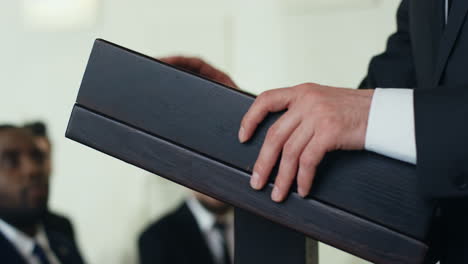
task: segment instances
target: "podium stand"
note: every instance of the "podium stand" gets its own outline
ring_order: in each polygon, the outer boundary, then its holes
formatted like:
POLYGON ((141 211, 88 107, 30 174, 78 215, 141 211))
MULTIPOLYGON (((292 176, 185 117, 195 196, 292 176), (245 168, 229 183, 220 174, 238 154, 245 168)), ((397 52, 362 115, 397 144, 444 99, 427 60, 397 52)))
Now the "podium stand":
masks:
MULTIPOLYGON (((303 200, 296 192, 292 191, 284 203, 277 204, 270 200, 273 178, 262 191, 254 191, 249 186, 250 175, 267 130, 282 113, 271 114, 260 126, 253 138, 247 144, 240 144, 236 139, 241 118, 256 98, 252 95, 238 91, 171 66, 141 54, 102 40, 96 40, 86 70, 65 136, 74 140, 180 184, 231 204, 243 210, 236 226, 241 229, 245 222, 260 220, 251 215, 262 217, 282 226, 277 232, 296 244, 297 233, 321 241, 376 263, 422 263, 427 250, 426 242, 434 206, 419 194, 416 170, 414 166, 369 152, 337 152, 329 153, 319 167, 311 194, 303 200)), ((304 251, 305 246, 281 251, 273 243, 257 251, 259 255, 249 257, 263 260, 267 257, 259 252, 270 252, 270 256, 286 255, 290 260, 303 257, 299 261, 305 261, 305 253, 298 257, 296 249, 304 251)), ((248 243, 249 237, 239 229, 235 247, 242 253, 248 243)), ((264 243, 273 242, 275 232, 264 234, 259 238, 271 237, 264 243)), ((242 256, 236 253, 240 264, 247 264, 242 256)))
POLYGON ((318 242, 307 238, 302 234, 269 221, 264 218, 257 216, 237 207, 235 210, 235 239, 240 242, 235 244, 235 264, 247 264, 270 263, 279 264, 283 263, 300 264, 318 264, 318 242))

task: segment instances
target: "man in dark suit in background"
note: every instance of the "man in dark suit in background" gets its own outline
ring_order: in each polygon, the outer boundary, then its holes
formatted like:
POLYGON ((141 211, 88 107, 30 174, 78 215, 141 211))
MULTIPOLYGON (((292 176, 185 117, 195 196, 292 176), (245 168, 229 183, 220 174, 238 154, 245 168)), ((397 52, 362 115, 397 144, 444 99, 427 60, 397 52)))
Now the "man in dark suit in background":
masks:
POLYGON ((192 196, 185 201, 178 209, 152 224, 141 234, 139 241, 140 264, 190 264, 194 263, 205 264, 228 264, 233 263, 233 216, 231 206, 202 194, 194 192, 192 196))
POLYGON ((30 130, 9 125, 1 125, 0 130, 0 263, 37 264, 83 264, 82 258, 73 239, 73 233, 70 222, 62 217, 56 216, 48 212, 49 178, 49 172, 46 165, 46 155, 38 146, 33 135, 30 130))
MULTIPOLYGON (((47 129, 46 125, 42 122, 38 121, 38 122, 27 123, 22 126, 29 130, 33 134, 35 142, 37 146, 44 154, 44 170, 46 171, 47 175, 51 175, 52 169, 52 145, 47 133, 47 129)), ((47 229, 53 230, 67 236, 75 244, 75 235, 74 231, 73 226, 70 220, 65 217, 58 214, 52 212, 48 210, 43 220, 47 229)))

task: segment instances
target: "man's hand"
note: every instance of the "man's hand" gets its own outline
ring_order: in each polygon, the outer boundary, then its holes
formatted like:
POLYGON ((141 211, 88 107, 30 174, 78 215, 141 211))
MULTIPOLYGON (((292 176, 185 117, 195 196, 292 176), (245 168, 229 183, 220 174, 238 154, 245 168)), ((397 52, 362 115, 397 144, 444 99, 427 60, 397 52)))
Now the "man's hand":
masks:
POLYGON ((174 56, 161 58, 158 59, 164 62, 189 71, 195 73, 223 84, 234 88, 238 88, 237 86, 228 75, 221 71, 215 68, 199 58, 192 57, 174 56))
POLYGON ((310 191, 317 167, 327 152, 340 149, 345 150, 358 150, 364 148, 369 110, 374 90, 357 90, 322 86, 317 84, 306 83, 294 87, 277 89, 264 92, 258 97, 243 118, 239 132, 239 140, 244 143, 252 136, 256 128, 269 112, 276 112, 288 109, 269 129, 254 168, 251 180, 251 186, 259 191, 267 182, 270 174, 280 154, 282 154, 279 170, 272 194, 272 199, 277 202, 284 200, 293 182, 297 177, 298 193, 304 198, 310 191))

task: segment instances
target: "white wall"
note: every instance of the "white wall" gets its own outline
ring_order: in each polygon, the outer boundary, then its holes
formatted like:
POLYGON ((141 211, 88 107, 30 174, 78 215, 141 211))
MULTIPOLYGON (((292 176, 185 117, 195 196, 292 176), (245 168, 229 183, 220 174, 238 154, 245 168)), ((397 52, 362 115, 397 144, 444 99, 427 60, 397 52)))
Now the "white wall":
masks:
MULTIPOLYGON (((54 173, 51 206, 73 218, 81 247, 89 263, 133 263, 135 259, 135 243, 137 235, 143 226, 175 205, 183 195, 183 189, 164 180, 63 138, 64 132, 94 38, 101 37, 149 55, 188 54, 201 56, 230 73, 240 86, 256 93, 269 89, 309 81, 354 88, 364 75, 369 57, 383 50, 386 37, 395 29, 394 18, 398 0, 235 0, 170 0, 99 0, 98 18, 93 27, 70 31, 39 31, 24 28, 20 0, 2 0, 0 6, 0 122, 21 122, 26 120, 43 119, 49 124, 54 144, 54 173)), ((320 252, 321 263, 362 263, 362 261, 323 245, 320 252)))

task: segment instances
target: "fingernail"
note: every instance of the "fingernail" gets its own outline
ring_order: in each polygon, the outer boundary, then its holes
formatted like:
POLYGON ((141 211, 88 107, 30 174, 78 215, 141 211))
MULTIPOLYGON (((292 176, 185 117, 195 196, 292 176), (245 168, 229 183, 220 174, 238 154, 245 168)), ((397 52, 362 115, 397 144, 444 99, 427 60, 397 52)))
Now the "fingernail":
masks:
POLYGON ((306 197, 308 193, 307 194, 307 189, 306 191, 303 187, 299 186, 298 189, 298 194, 303 198, 305 198, 306 197))
POLYGON ((242 143, 245 141, 245 130, 241 125, 241 127, 238 134, 239 141, 242 143))
POLYGON ((257 172, 253 172, 250 183, 251 187, 257 190, 261 189, 260 188, 260 183, 259 178, 260 178, 258 173, 257 172))
POLYGON ((280 202, 280 191, 278 187, 276 185, 273 189, 271 196, 273 201, 278 202, 280 202))

